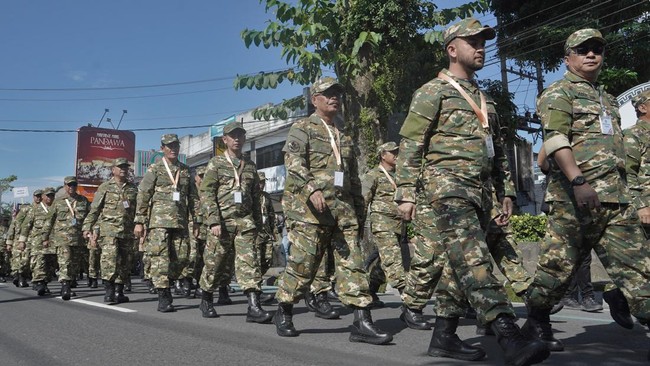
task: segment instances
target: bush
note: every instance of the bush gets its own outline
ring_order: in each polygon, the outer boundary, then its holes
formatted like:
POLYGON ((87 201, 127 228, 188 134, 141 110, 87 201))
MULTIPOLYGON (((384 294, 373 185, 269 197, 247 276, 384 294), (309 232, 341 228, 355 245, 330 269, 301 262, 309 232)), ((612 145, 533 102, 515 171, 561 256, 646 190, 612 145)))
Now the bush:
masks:
POLYGON ((547 216, 541 215, 534 216, 529 214, 525 214, 519 215, 512 216, 510 220, 511 224, 511 228, 515 237, 515 240, 533 242, 539 241, 544 237, 546 230, 547 216))

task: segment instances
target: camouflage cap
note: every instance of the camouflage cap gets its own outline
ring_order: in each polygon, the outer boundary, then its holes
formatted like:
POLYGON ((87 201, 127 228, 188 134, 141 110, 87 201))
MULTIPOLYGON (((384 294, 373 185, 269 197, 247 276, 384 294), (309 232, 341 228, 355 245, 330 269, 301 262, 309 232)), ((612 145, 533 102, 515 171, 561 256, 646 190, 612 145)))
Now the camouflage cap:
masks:
POLYGON ((642 104, 650 100, 650 89, 646 89, 632 98, 631 102, 634 108, 636 109, 642 104))
POLYGON ((245 134, 246 132, 246 131, 243 127, 242 123, 236 121, 232 121, 225 125, 223 129, 223 133, 224 135, 229 134, 238 129, 241 129, 245 134))
POLYGON ((68 185, 69 184, 74 183, 78 183, 77 180, 78 179, 74 176, 66 176, 64 179, 64 184, 68 185))
POLYGON ((492 28, 488 26, 482 26, 478 20, 471 18, 466 18, 446 29, 443 33, 443 43, 445 48, 454 39, 458 37, 467 37, 481 34, 485 40, 493 40, 496 36, 496 31, 492 28))
POLYGON ((33 192, 33 196, 39 196, 44 192, 40 189, 38 189, 33 192))
POLYGON ((310 93, 313 94, 321 93, 328 89, 333 88, 333 87, 338 88, 342 93, 344 90, 344 86, 340 83, 335 78, 331 77, 323 77, 313 83, 310 89, 310 93))
POLYGON ((264 172, 258 172, 258 174, 260 181, 262 181, 266 180, 266 176, 264 172))
POLYGON ((44 195, 55 194, 55 189, 52 187, 45 187, 44 189, 43 187, 42 194, 44 195))
POLYGON ((598 41, 604 45, 607 43, 599 30, 590 28, 586 28, 577 31, 571 34, 566 40, 564 48, 565 52, 574 47, 576 47, 590 39, 594 39, 598 41))
POLYGON ((179 142, 179 140, 177 134, 163 134, 161 138, 161 144, 165 145, 170 144, 175 142, 179 142))
POLYGON ((131 166, 126 158, 115 158, 113 162, 113 167, 118 167, 124 165, 131 166))
POLYGON ((203 176, 204 175, 206 170, 206 166, 204 165, 195 168, 195 174, 201 176, 203 176))
POLYGON ((394 151, 400 148, 399 147, 395 142, 389 141, 391 142, 387 142, 381 145, 377 148, 377 153, 381 156, 382 153, 386 151, 394 151))

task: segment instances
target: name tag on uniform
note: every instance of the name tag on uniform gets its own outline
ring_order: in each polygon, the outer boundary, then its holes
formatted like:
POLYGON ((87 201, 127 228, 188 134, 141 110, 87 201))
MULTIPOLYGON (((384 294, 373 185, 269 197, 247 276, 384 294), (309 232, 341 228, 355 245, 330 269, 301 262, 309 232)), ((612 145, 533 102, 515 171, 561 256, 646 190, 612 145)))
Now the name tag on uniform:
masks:
POLYGON ((73 218, 71 221, 71 225, 74 226, 76 226, 77 222, 76 218, 73 218))
POLYGON ((238 191, 235 191, 234 194, 234 202, 237 204, 241 204, 242 202, 242 192, 238 191))
POLYGON ((176 191, 174 192, 173 193, 173 201, 180 201, 180 192, 176 191))
POLYGON ((614 132, 611 115, 606 114, 601 114, 599 119, 600 119, 601 134, 612 135, 614 134, 614 132))
POLYGON ((125 201, 122 201, 124 208, 129 208, 130 206, 128 201, 127 200, 123 200, 125 201))
POLYGON ((334 186, 337 187, 343 187, 344 175, 345 174, 341 171, 335 171, 334 178, 334 186))
POLYGON ((488 158, 493 158, 495 155, 495 150, 493 142, 493 136, 490 134, 485 137, 485 143, 487 151, 488 158))

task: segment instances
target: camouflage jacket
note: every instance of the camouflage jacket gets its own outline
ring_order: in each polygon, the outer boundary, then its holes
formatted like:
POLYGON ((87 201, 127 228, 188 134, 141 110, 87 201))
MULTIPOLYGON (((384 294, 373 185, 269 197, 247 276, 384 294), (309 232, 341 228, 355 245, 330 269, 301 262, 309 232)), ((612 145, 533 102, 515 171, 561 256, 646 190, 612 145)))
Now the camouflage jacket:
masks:
MULTIPOLYGON (((430 202, 444 197, 455 197, 467 199, 478 207, 482 206, 482 192, 485 182, 492 180, 496 193, 500 197, 516 195, 497 119, 495 103, 486 95, 489 129, 483 128, 476 114, 470 105, 452 85, 438 77, 423 85, 415 92, 410 105, 409 112, 401 129, 400 157, 397 164, 396 175, 397 190, 395 196, 395 201, 416 202, 416 192, 419 178, 423 186, 426 197, 430 202), (491 137, 494 148, 495 157, 488 157, 486 138, 491 137)), ((476 103, 480 106, 480 91, 476 85, 468 80, 457 78, 446 69, 442 71, 458 82, 476 103)))
POLYGON ((624 141, 626 152, 626 165, 628 185, 631 193, 635 200, 634 202, 638 209, 646 207, 650 207, 650 122, 642 119, 638 119, 635 125, 628 129, 624 130, 624 141))
POLYGON ((342 166, 338 168, 336 159, 331 145, 329 134, 320 117, 316 113, 293 124, 290 130, 283 150, 287 174, 283 199, 283 210, 287 218, 298 221, 331 226, 338 225, 340 217, 350 217, 350 213, 355 213, 357 221, 352 224, 357 224, 364 220, 364 206, 357 166, 356 158, 353 153, 353 143, 350 137, 340 132, 338 147, 341 154, 342 166), (321 214, 317 212, 308 197, 317 190, 321 191, 329 210, 321 214), (343 171, 343 187, 334 187, 335 171, 343 171))
MULTIPOLYGON (((44 203, 35 206, 30 209, 22 223, 20 230, 20 237, 26 239, 25 241, 29 242, 30 247, 32 251, 32 255, 39 254, 38 251, 42 251, 42 243, 44 238, 46 223, 49 218, 52 206, 48 207, 44 203)), ((55 250, 53 246, 46 252, 40 254, 55 254, 55 250)))
POLYGON ((54 200, 53 204, 49 208, 49 213, 43 228, 43 240, 50 240, 56 246, 61 246, 65 245, 74 246, 81 245, 82 234, 81 229, 85 218, 90 208, 90 204, 86 197, 78 194, 73 198, 66 194, 65 196, 54 200), (72 213, 70 207, 72 207, 72 213))
POLYGON ((196 187, 190 175, 189 167, 177 160, 175 164, 169 164, 172 176, 176 177, 176 173, 180 170, 177 189, 176 190, 161 159, 149 167, 138 187, 137 203, 134 224, 144 224, 147 228, 163 228, 188 229, 188 220, 196 221, 195 209, 198 198, 196 187), (179 191, 180 200, 173 201, 173 191, 179 191))
MULTIPOLYGON (((626 184, 625 152, 619 114, 615 98, 605 92, 601 86, 596 86, 575 74, 567 71, 563 78, 551 84, 540 96, 537 101, 537 110, 541 119, 545 143, 556 136, 568 139, 577 164, 586 180, 597 193, 600 202, 617 203, 630 203, 630 194, 626 184), (600 118, 602 96, 603 106, 612 119, 614 135, 601 134, 600 118)), ((573 190, 569 180, 554 163, 547 177, 548 182, 546 202, 568 202, 573 200, 573 190)))
POLYGON ((135 211, 136 208, 137 188, 133 183, 127 182, 120 184, 114 179, 109 180, 100 185, 95 195, 88 214, 83 225, 82 231, 92 231, 98 227, 101 236, 105 237, 124 238, 132 238, 133 234, 135 211), (126 208, 124 202, 128 202, 128 208, 126 208))
MULTIPOLYGON (((21 207, 18 213, 14 218, 11 223, 7 232, 6 241, 6 245, 12 245, 16 243, 14 242, 20 241, 20 233, 22 224, 25 219, 27 215, 37 204, 29 204, 21 207)), ((25 237, 23 241, 27 241, 25 237)))
POLYGON ((260 209, 262 221, 263 226, 266 231, 274 236, 275 226, 275 213, 272 202, 271 195, 265 191, 261 191, 260 202, 260 209))
MULTIPOLYGON (((394 220, 401 221, 401 217, 398 211, 396 202, 394 201, 395 189, 382 170, 377 166, 366 173, 362 180, 362 190, 366 206, 368 209, 368 217, 372 222, 378 219, 375 214, 379 214, 384 220, 394 220)), ((387 170, 388 174, 395 180, 395 173, 387 170)))
POLYGON ((250 159, 231 157, 232 162, 238 174, 241 168, 240 187, 237 188, 235 180, 235 171, 224 155, 220 154, 212 158, 208 164, 205 173, 200 189, 200 197, 203 214, 203 222, 208 228, 221 223, 223 220, 247 217, 251 217, 257 225, 261 228, 261 215, 259 210, 260 192, 256 165, 250 159), (241 192, 242 203, 235 203, 235 191, 241 192))

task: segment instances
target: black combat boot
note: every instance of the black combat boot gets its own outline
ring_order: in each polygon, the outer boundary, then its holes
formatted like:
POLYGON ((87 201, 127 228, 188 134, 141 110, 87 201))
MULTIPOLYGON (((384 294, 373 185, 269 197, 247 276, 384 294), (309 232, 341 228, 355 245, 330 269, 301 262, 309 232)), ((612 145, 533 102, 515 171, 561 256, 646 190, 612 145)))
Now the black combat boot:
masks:
POLYGON ((315 312, 316 310, 316 295, 310 292, 306 292, 304 296, 304 299, 305 305, 310 312, 315 312))
POLYGON ((202 313, 202 317, 207 318, 215 318, 219 316, 214 308, 213 301, 213 293, 206 291, 202 291, 200 307, 199 308, 202 313))
POLYGON ((276 330, 278 335, 284 337, 295 337, 299 335, 299 332, 295 328, 292 322, 292 316, 293 304, 279 302, 277 310, 273 317, 273 321, 276 326, 276 330))
POLYGON ((626 299, 620 289, 616 287, 616 289, 603 292, 603 299, 609 306, 611 316, 614 321, 621 326, 627 329, 633 329, 634 325, 634 322, 631 316, 629 306, 626 299))
POLYGON ((217 301, 218 306, 219 305, 230 305, 233 303, 229 295, 228 287, 227 285, 225 286, 220 286, 219 289, 219 297, 217 301))
POLYGON ((24 288, 29 287, 28 281, 26 277, 21 275, 20 278, 20 287, 24 288))
POLYGON ((553 337, 552 328, 550 322, 550 309, 544 309, 529 307, 528 310, 528 318, 521 330, 522 333, 532 339, 538 339, 544 342, 548 347, 550 351, 557 352, 563 351, 564 349, 562 342, 553 337))
MULTIPOLYGON (((73 279, 70 283, 70 288, 77 288, 78 286, 77 280, 75 279, 73 279)), ((81 278, 83 275, 82 273, 81 278)))
POLYGON ((153 283, 151 279, 147 279, 143 280, 145 281, 147 288, 147 289, 150 294, 154 294, 158 293, 158 292, 153 283))
POLYGON ((119 283, 115 284, 116 295, 116 299, 117 303, 124 303, 129 302, 129 298, 128 297, 124 295, 124 284, 120 284, 119 283))
POLYGON ((327 292, 321 292, 315 296, 315 316, 324 319, 338 319, 340 315, 338 311, 329 303, 327 296, 327 292))
POLYGON ((273 293, 263 293, 263 291, 260 295, 260 302, 265 305, 268 305, 272 303, 275 299, 275 294, 273 293))
POLYGON ((124 291, 127 292, 131 292, 132 290, 132 284, 130 276, 127 276, 126 280, 124 284, 124 291))
POLYGON ((540 363, 550 356, 550 351, 545 343, 538 339, 528 339, 522 334, 513 317, 501 313, 491 324, 491 328, 497 337, 497 341, 504 353, 504 360, 507 365, 518 366, 525 366, 540 363))
POLYGON ((354 308, 354 319, 351 332, 349 339, 352 342, 363 342, 378 345, 382 345, 391 342, 393 338, 391 334, 383 331, 374 325, 371 315, 370 309, 366 308, 354 308))
POLYGON ((259 292, 249 290, 246 294, 248 298, 248 307, 246 319, 246 322, 267 323, 271 321, 273 315, 262 308, 259 299, 259 292))
POLYGON ((71 287, 71 281, 67 280, 64 280, 62 284, 61 291, 61 295, 62 299, 66 301, 71 299, 72 294, 71 287))
POLYGON ((183 293, 183 288, 181 280, 177 280, 173 283, 175 283, 174 288, 174 294, 177 295, 182 295, 183 293))
POLYGON ((96 278, 89 277, 88 280, 88 286, 91 288, 96 288, 98 287, 98 283, 96 278))
POLYGON ((184 277, 182 281, 182 286, 181 295, 186 298, 191 298, 192 292, 192 279, 188 277, 184 277))
POLYGON ((46 294, 45 289, 45 285, 44 281, 37 281, 33 283, 35 284, 35 285, 34 289, 37 293, 39 296, 43 296, 46 294))
POLYGON ((48 282, 46 281, 44 281, 45 294, 47 295, 51 294, 51 292, 48 286, 48 282))
POLYGON ((20 277, 22 277, 18 274, 17 273, 14 277, 12 282, 15 286, 16 287, 20 287, 20 277))
POLYGON ((169 312, 173 312, 176 310, 172 304, 173 299, 172 297, 170 288, 158 288, 158 306, 157 311, 165 313, 169 312))
POLYGON ((477 335, 490 336, 495 336, 495 335, 490 326, 488 325, 481 324, 479 321, 476 326, 476 333, 477 335))
POLYGON ((109 303, 114 303, 116 302, 115 293, 115 283, 113 282, 105 281, 104 285, 105 291, 104 302, 109 303))
POLYGON ((460 340, 456 333, 459 320, 458 318, 447 318, 437 317, 431 339, 427 355, 435 357, 444 357, 470 361, 482 360, 486 355, 485 351, 481 348, 475 347, 460 340))
POLYGON ((369 290, 370 294, 372 297, 372 303, 368 306, 371 308, 382 308, 385 306, 384 302, 380 300, 377 294, 379 290, 381 284, 376 281, 371 280, 369 283, 369 290))
POLYGON ((409 328, 417 330, 430 330, 432 325, 425 320, 423 315, 422 310, 411 309, 404 305, 402 307, 402 313, 400 316, 400 320, 404 321, 409 328))

